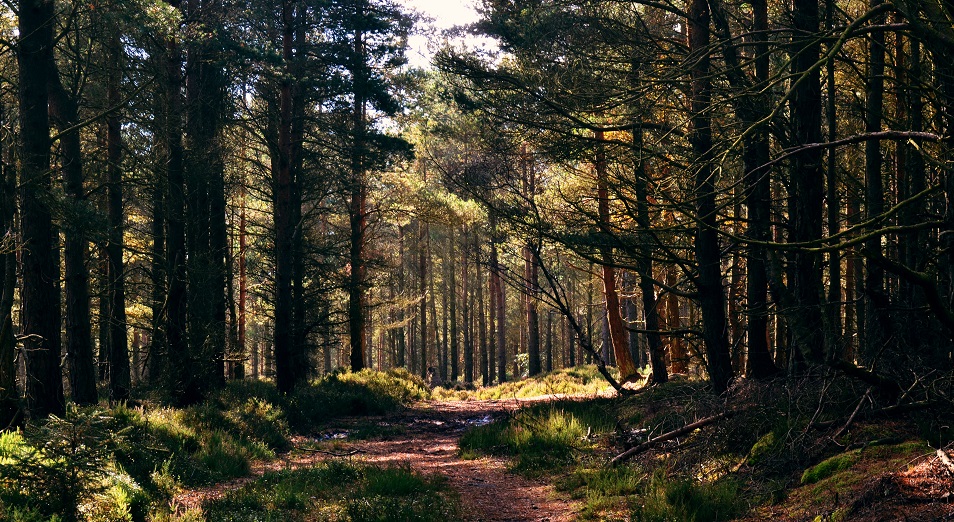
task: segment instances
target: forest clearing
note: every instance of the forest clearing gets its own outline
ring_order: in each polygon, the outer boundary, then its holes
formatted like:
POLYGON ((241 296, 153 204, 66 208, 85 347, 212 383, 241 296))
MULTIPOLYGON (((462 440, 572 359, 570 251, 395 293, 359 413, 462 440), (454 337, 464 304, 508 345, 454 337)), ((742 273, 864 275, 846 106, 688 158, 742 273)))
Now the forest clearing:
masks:
POLYGON ((0 8, 0 521, 404 520, 951 520, 954 488, 954 5, 948 0, 267 0, 8 0, 0 8))

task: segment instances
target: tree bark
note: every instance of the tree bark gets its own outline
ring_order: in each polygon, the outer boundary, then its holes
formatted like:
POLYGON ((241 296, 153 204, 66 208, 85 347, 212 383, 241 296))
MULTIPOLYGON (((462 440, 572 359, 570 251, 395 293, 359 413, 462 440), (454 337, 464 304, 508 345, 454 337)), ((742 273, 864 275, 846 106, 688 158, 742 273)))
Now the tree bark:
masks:
MULTIPOLYGON (((620 301, 616 286, 615 260, 607 239, 605 238, 600 250, 603 290, 606 308, 606 318, 609 330, 609 338, 612 345, 613 355, 620 373, 621 382, 626 382, 640 377, 638 370, 629 350, 626 331, 623 324, 620 301)), ((612 235, 612 225, 610 221, 607 167, 603 140, 604 136, 602 131, 596 131, 597 152, 595 165, 597 176, 597 186, 599 225, 602 232, 608 237, 612 235)))
POLYGON ((711 165, 713 145, 710 124, 711 83, 709 66, 710 20, 709 6, 705 0, 692 0, 689 6, 687 25, 689 51, 694 60, 690 69, 691 95, 691 130, 689 139, 694 157, 698 163, 695 177, 696 217, 699 223, 696 239, 695 251, 698 273, 696 280, 702 317, 707 369, 712 386, 719 393, 725 392, 733 375, 729 350, 724 290, 721 275, 721 254, 719 244, 714 175, 711 165))
MULTIPOLYGON (((865 307, 865 342, 860 354, 863 362, 872 363, 890 337, 892 319, 888 311, 889 297, 885 289, 885 271, 878 263, 869 261, 865 267, 864 292, 868 302, 865 307)), ((881 131, 884 106, 885 37, 883 31, 872 31, 869 37, 869 60, 866 86, 865 131, 871 133, 881 131)), ((874 140, 865 142, 865 207, 866 219, 870 221, 882 215, 885 209, 881 149, 880 141, 874 140)), ((882 256, 881 235, 875 235, 864 243, 868 256, 882 256)), ((872 24, 879 25, 884 23, 884 15, 878 15, 871 20, 872 24)), ((876 10, 881 4, 882 0, 870 0, 869 9, 876 10)), ((876 223, 871 226, 876 230, 881 224, 876 223)))
POLYGON ((60 137, 60 161, 65 191, 70 200, 72 218, 64 222, 65 245, 64 249, 67 359, 72 400, 81 405, 88 405, 97 403, 96 378, 91 323, 88 261, 88 240, 84 231, 88 229, 88 223, 85 218, 88 204, 84 186, 84 167, 79 130, 73 128, 79 122, 77 98, 65 88, 52 53, 49 54, 49 104, 52 121, 60 132, 68 131, 60 137))
MULTIPOLYGON (((818 0, 793 0, 794 35, 792 46, 792 63, 793 83, 790 107, 794 144, 821 143, 821 92, 819 71, 815 66, 819 58, 820 46, 817 36, 819 28, 818 0)), ((788 317, 796 346, 805 360, 815 364, 824 362, 826 345, 824 334, 821 298, 823 292, 821 258, 820 254, 806 251, 798 251, 793 254, 793 278, 790 282, 793 292, 796 308, 788 317)), ((791 242, 808 242, 822 238, 822 227, 824 184, 821 149, 809 149, 793 155, 791 168, 792 178, 791 208, 792 226, 790 238, 791 242)))
POLYGON ((493 312, 496 317, 497 379, 499 383, 507 382, 506 369, 507 362, 506 351, 506 302, 501 272, 502 268, 499 263, 497 243, 499 239, 497 235, 497 218, 492 212, 490 216, 491 240, 490 267, 491 287, 491 298, 493 302, 493 312))
POLYGON ((60 367, 60 301, 58 284, 60 276, 51 211, 48 204, 52 181, 50 155, 50 123, 48 115, 48 90, 53 49, 54 3, 50 0, 20 0, 18 13, 20 38, 17 47, 19 71, 19 102, 21 149, 21 231, 23 246, 21 257, 22 288, 21 293, 21 310, 24 357, 27 377, 25 388, 27 410, 35 418, 42 418, 50 414, 61 415, 65 409, 60 367))
MULTIPOLYGON (((186 390, 192 378, 192 355, 188 347, 187 324, 186 238, 184 217, 185 211, 185 184, 183 167, 181 78, 182 56, 176 36, 168 35, 167 40, 167 55, 165 93, 165 128, 163 134, 167 174, 167 253, 166 258, 168 265, 167 321, 166 332, 168 347, 166 361, 166 373, 169 380, 169 392, 177 403, 182 404, 188 402, 185 396, 186 390)), ((174 0, 169 3, 173 8, 179 8, 180 0, 174 0)))
MULTIPOLYGON (((11 162, 13 145, 10 133, 5 133, 0 141, 0 426, 13 426, 20 413, 18 401, 19 397, 16 380, 17 371, 15 361, 16 344, 12 313, 16 281, 16 248, 13 240, 16 238, 15 221, 16 170, 11 162)), ((11 123, 8 119, 7 107, 0 101, 0 126, 5 126, 11 123)))
MULTIPOLYGON (((123 401, 128 399, 132 382, 130 368, 127 333, 125 287, 125 278, 123 256, 124 244, 123 240, 124 222, 122 168, 122 146, 121 123, 118 114, 114 112, 107 117, 107 157, 108 241, 106 246, 108 263, 109 324, 110 328, 109 341, 109 396, 111 401, 123 401)), ((121 101, 120 90, 121 71, 112 66, 109 73, 107 98, 109 107, 117 106, 121 101)), ((109 44, 109 55, 114 66, 120 64, 121 46, 118 30, 112 29, 109 44)))
MULTIPOLYGON (((363 31, 361 27, 354 27, 353 52, 351 68, 354 85, 354 101, 352 117, 352 149, 349 214, 350 224, 350 273, 348 283, 348 317, 351 348, 351 371, 360 371, 364 366, 364 360, 367 343, 365 330, 366 324, 366 268, 367 184, 365 178, 366 101, 367 89, 366 55, 363 31)), ((359 0, 355 4, 355 14, 359 24, 365 15, 365 1, 359 0)), ((422 331, 422 339, 426 340, 426 331, 422 331)))

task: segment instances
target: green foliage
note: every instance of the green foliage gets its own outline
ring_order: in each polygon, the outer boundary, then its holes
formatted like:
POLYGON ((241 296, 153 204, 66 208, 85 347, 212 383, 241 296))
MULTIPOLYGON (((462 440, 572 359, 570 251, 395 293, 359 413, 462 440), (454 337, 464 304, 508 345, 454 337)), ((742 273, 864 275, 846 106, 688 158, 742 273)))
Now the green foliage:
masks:
POLYGON ((640 499, 640 504, 633 513, 633 520, 641 522, 708 522, 732 519, 741 509, 737 483, 731 480, 725 480, 709 483, 699 483, 685 479, 670 479, 663 470, 658 470, 646 483, 640 499))
POLYGON ((460 515, 458 502, 449 492, 446 484, 442 479, 417 474, 406 467, 388 467, 384 468, 330 461, 309 468, 268 473, 259 480, 206 505, 204 509, 208 521, 258 521, 298 519, 321 519, 350 520, 355 522, 412 520, 437 521, 458 519, 460 515))
POLYGON ((614 418, 605 411, 605 401, 574 402, 567 401, 535 406, 521 410, 511 417, 483 426, 475 427, 464 434, 460 441, 461 454, 466 457, 482 453, 515 457, 512 468, 518 472, 531 475, 544 471, 564 467, 574 462, 577 456, 592 449, 593 445, 589 438, 595 433, 610 431, 614 426, 614 418))
POLYGON ((63 418, 52 416, 44 422, 30 425, 21 433, 4 433, 0 438, 0 501, 5 505, 18 508, 21 517, 33 512, 49 516, 60 515, 64 521, 79 520, 79 506, 104 489, 103 480, 108 473, 111 453, 125 433, 110 430, 109 417, 100 411, 70 407, 63 418))

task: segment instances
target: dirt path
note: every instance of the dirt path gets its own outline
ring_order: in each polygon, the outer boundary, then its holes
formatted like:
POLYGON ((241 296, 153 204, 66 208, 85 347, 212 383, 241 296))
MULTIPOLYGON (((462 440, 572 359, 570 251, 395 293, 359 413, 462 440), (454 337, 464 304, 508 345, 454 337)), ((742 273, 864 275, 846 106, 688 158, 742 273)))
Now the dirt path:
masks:
MULTIPOLYGON (((534 399, 483 401, 436 401, 420 403, 401 412, 380 417, 344 419, 323 432, 324 438, 343 437, 352 429, 368 425, 396 433, 373 439, 352 442, 342 438, 342 447, 362 451, 351 458, 378 465, 405 464, 422 473, 443 475, 460 495, 465 512, 471 522, 509 521, 571 521, 578 509, 575 502, 557 496, 552 486, 508 473, 503 459, 483 458, 475 460, 463 460, 457 457, 459 437, 471 426, 485 424, 527 404, 555 397, 543 397, 534 399)), ((189 491, 177 496, 174 502, 179 510, 199 508, 204 501, 216 498, 256 478, 267 471, 289 467, 305 467, 331 457, 323 454, 293 452, 282 459, 253 467, 253 475, 209 488, 189 491)), ((300 439, 295 444, 305 444, 314 440, 300 439)))

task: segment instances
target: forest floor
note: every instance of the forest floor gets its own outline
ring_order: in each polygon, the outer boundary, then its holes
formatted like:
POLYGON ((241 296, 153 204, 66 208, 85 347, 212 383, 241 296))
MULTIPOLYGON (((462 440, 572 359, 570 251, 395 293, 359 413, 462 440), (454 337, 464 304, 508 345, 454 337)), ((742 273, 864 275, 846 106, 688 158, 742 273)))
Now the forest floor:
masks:
POLYGON ((330 459, 347 459, 379 466, 408 466, 416 472, 445 477, 450 487, 459 494, 466 520, 477 522, 504 521, 544 521, 557 522, 574 520, 580 503, 557 493, 551 484, 508 472, 506 459, 490 456, 467 460, 460 457, 458 443, 461 436, 468 428, 485 425, 509 415, 527 405, 566 398, 562 395, 552 395, 518 399, 421 401, 399 412, 379 416, 338 419, 330 426, 310 437, 298 436, 293 439, 294 449, 272 461, 255 463, 251 475, 208 487, 182 491, 173 501, 176 511, 201 509, 202 503, 220 498, 271 471, 306 468, 330 459))

